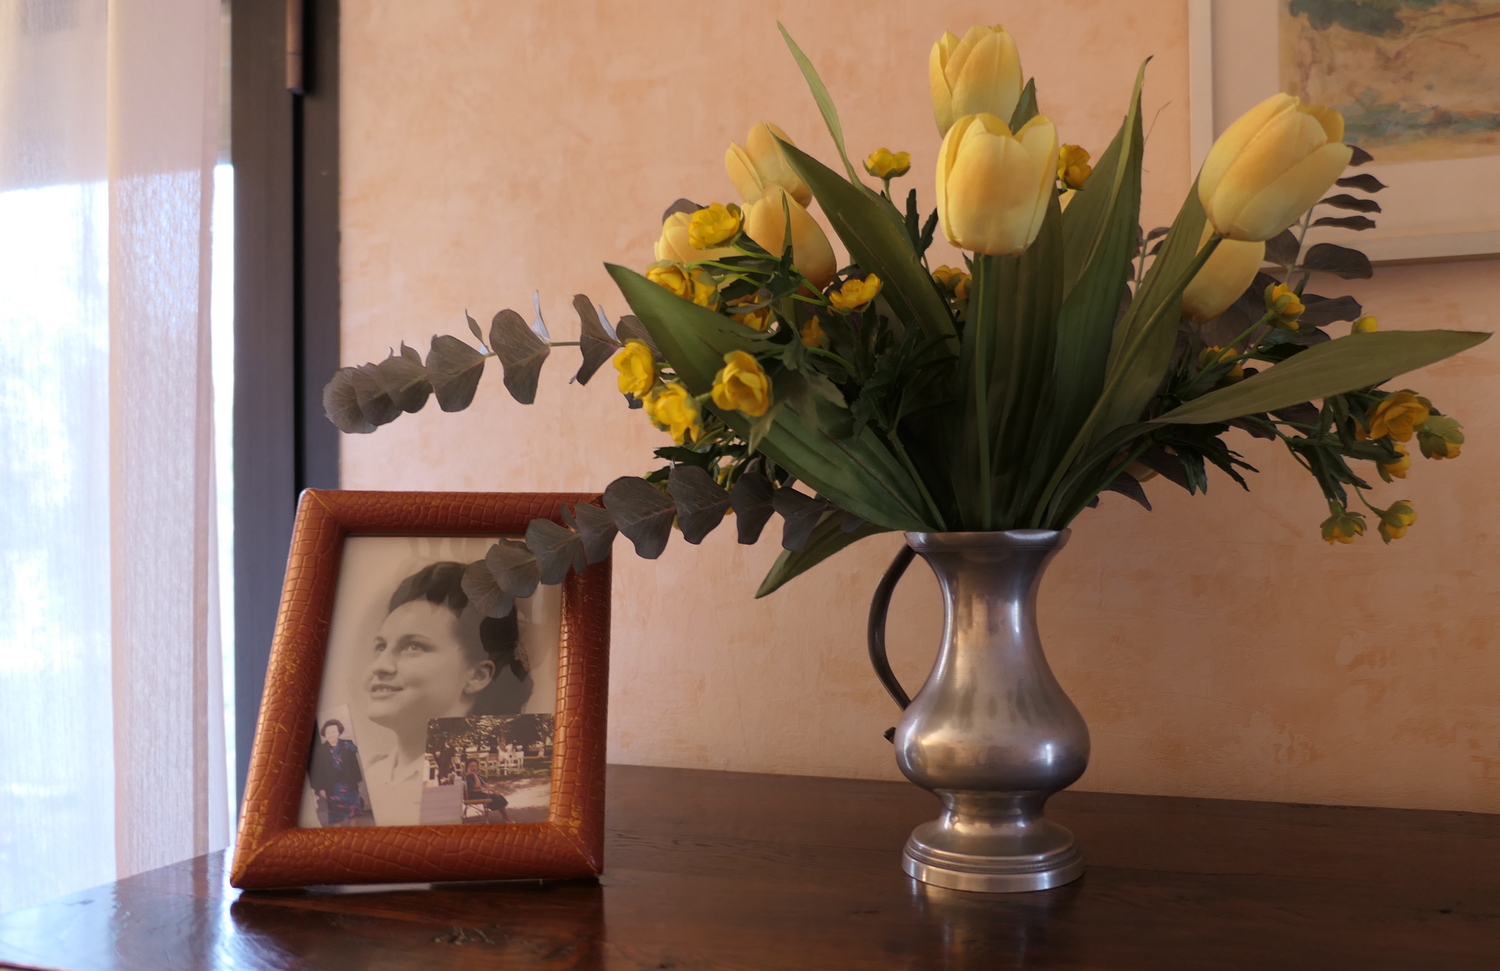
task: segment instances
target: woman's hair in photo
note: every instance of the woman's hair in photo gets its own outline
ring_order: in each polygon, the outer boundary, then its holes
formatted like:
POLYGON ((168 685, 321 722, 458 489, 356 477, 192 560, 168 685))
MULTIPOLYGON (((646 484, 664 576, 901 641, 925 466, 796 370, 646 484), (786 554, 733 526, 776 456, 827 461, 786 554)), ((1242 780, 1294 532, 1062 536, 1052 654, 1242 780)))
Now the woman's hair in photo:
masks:
MULTIPOLYGON (((478 626, 479 646, 484 654, 470 657, 475 663, 487 659, 494 661, 497 672, 508 667, 523 689, 518 698, 496 696, 502 689, 499 682, 494 682, 480 694, 471 715, 516 713, 530 695, 529 668, 525 655, 519 648, 519 628, 515 607, 503 618, 483 617, 478 626)), ((438 561, 402 580, 389 600, 388 613, 409 602, 424 601, 446 607, 458 618, 472 605, 461 584, 467 565, 452 561, 438 561)), ((504 694, 516 694, 513 690, 504 694)))
POLYGON ((345 729, 344 725, 338 719, 328 719, 322 726, 319 735, 326 733, 326 729, 331 725, 338 728, 340 735, 344 733, 345 729))

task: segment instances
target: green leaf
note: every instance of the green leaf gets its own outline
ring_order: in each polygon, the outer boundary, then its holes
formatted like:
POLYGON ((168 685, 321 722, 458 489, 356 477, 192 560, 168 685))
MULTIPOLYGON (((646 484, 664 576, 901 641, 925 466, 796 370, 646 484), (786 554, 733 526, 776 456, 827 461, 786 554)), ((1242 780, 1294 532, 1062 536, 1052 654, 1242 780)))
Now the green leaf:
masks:
POLYGON ((524 543, 507 539, 501 539, 487 550, 484 562, 501 590, 507 596, 522 600, 532 595, 540 581, 537 557, 524 543))
POLYGON ((764 527, 774 512, 773 489, 768 479, 758 471, 742 474, 730 492, 731 505, 735 513, 739 544, 750 545, 756 543, 764 527))
POLYGON ((605 505, 620 531, 634 544, 637 555, 647 559, 654 559, 660 556, 668 542, 676 510, 673 500, 640 477, 624 476, 613 481, 604 492, 605 505))
POLYGON ((1009 120, 1009 126, 1013 134, 1017 131, 1027 122, 1039 114, 1035 83, 1034 78, 1030 78, 1024 87, 1012 116, 1009 120))
POLYGON ((697 545, 721 523, 731 505, 730 494, 719 485, 705 469, 692 465, 677 465, 671 469, 668 480, 668 490, 675 502, 677 522, 686 542, 697 545))
POLYGON ((461 580, 461 587, 471 604, 478 612, 487 617, 501 618, 509 615, 513 608, 515 598, 506 594, 501 588, 490 570, 485 560, 479 560, 468 565, 461 580))
POLYGON ((441 409, 446 412, 462 411, 471 403, 483 371, 484 357, 480 352, 454 337, 447 335, 433 337, 426 361, 428 377, 441 409))
POLYGON ((1152 420, 1156 424, 1202 424, 1219 422, 1244 415, 1287 408, 1299 403, 1379 385, 1399 375, 1426 366, 1480 344, 1491 336, 1487 332, 1435 331, 1391 331, 1346 336, 1310 348, 1260 374, 1202 396, 1152 420))
POLYGON ((366 434, 374 432, 377 426, 366 419, 360 406, 354 376, 358 370, 353 367, 344 367, 335 372, 323 391, 323 404, 326 416, 341 432, 352 434, 366 434))
POLYGON ((503 383, 518 403, 529 404, 534 402, 540 371, 550 351, 550 346, 537 335, 519 314, 506 308, 494 316, 490 331, 490 346, 501 362, 504 372, 503 383))
POLYGON ((607 510, 597 505, 586 503, 580 503, 573 507, 574 523, 582 539, 588 564, 600 563, 611 555, 612 543, 618 531, 613 515, 607 510))
POLYGON ((782 34, 808 84, 847 171, 851 183, 862 184, 857 173, 847 156, 841 125, 836 108, 827 89, 815 68, 782 24, 778 22, 778 28, 782 34))
POLYGON ((863 538, 891 530, 868 522, 849 532, 842 531, 842 516, 829 515, 815 526, 811 535, 801 550, 782 552, 756 592, 756 598, 767 596, 785 583, 863 538))
POLYGON ((773 509, 783 517, 782 547, 786 550, 797 551, 804 549, 813 530, 824 516, 834 512, 836 507, 821 497, 810 496, 789 486, 784 486, 773 493, 773 509))
POLYGON ((621 345, 607 333, 592 302, 586 295, 578 294, 573 297, 573 305, 581 320, 580 347, 582 361, 574 379, 580 384, 586 385, 598 368, 611 359, 621 345))
POLYGON ((529 523, 525 535, 526 546, 535 556, 540 582, 549 585, 560 584, 571 567, 581 573, 587 566, 586 555, 582 538, 578 533, 549 519, 536 518, 529 523))
MULTIPOLYGON (((955 328, 946 302, 939 294, 906 233, 904 220, 888 202, 864 186, 853 186, 817 160, 786 143, 781 143, 791 166, 808 185, 852 258, 862 269, 877 274, 883 282, 881 294, 901 322, 916 322, 928 337, 955 337, 955 328)), ((957 354, 957 339, 950 347, 957 354)))

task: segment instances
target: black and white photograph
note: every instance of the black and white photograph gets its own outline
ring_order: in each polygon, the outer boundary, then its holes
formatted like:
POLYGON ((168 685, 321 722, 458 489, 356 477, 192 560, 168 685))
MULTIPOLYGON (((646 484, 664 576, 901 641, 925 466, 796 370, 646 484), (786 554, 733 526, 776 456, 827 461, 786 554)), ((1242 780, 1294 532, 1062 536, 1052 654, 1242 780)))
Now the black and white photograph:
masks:
POLYGON ((558 587, 541 586, 503 618, 485 617, 471 605, 461 583, 466 566, 482 557, 498 537, 408 537, 348 536, 345 541, 319 699, 318 735, 311 752, 299 818, 301 828, 533 821, 545 819, 550 792, 552 724, 556 703, 560 602, 558 587))

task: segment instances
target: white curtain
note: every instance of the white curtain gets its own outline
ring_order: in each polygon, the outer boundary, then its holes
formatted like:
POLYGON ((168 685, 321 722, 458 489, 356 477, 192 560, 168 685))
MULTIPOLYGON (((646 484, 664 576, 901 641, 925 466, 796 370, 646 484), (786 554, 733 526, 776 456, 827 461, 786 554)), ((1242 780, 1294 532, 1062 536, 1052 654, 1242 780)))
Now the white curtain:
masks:
POLYGON ((217 0, 0 0, 0 912, 221 847, 228 840, 215 557, 212 393, 209 350, 210 222, 218 127, 219 7, 217 0))

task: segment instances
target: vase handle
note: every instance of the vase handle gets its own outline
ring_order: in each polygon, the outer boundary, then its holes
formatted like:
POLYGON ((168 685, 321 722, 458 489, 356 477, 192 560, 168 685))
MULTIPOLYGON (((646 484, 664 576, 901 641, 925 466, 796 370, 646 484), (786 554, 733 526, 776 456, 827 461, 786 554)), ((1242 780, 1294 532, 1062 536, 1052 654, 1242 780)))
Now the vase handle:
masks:
POLYGON ((910 698, 897 679, 888 662, 886 647, 886 621, 891 598, 896 585, 914 558, 915 552, 907 545, 903 544, 877 586, 870 609, 867 633, 868 650, 872 665, 879 680, 901 709, 905 710, 910 704, 910 698))

